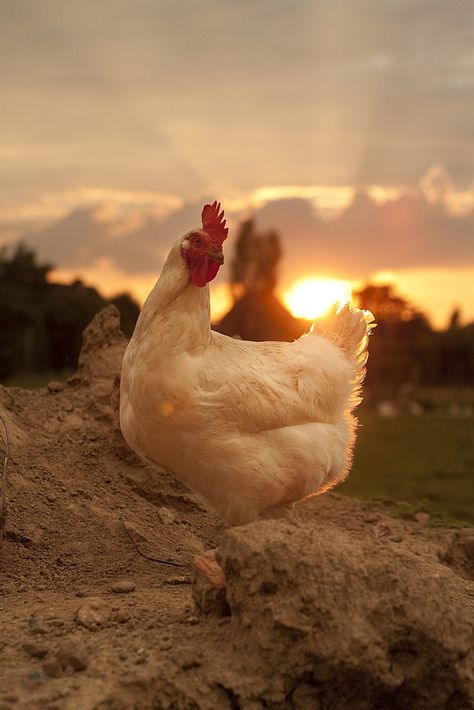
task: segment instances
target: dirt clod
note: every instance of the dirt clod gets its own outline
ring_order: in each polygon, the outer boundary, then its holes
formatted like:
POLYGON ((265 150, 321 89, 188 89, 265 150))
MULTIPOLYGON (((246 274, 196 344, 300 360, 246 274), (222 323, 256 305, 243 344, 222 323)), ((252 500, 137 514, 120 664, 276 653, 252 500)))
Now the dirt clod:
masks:
POLYGON ((77 624, 89 630, 94 631, 103 624, 106 618, 106 615, 103 602, 99 599, 95 599, 91 598, 77 609, 75 613, 74 619, 77 624))
POLYGON ((48 653, 48 647, 32 642, 25 642, 22 647, 24 651, 33 657, 41 659, 45 657, 48 653))
POLYGON ((78 639, 66 640, 59 646, 57 654, 57 660, 61 667, 66 670, 70 668, 75 672, 81 671, 87 668, 89 661, 89 655, 83 643, 78 639))

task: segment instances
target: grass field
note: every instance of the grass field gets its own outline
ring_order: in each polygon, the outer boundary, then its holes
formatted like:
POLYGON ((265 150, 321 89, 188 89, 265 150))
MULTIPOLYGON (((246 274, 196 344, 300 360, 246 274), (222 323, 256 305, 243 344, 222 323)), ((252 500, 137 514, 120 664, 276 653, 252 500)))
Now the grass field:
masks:
POLYGON ((359 414, 360 425, 352 470, 347 481, 337 488, 337 492, 354 497, 373 499, 389 499, 406 502, 410 505, 395 506, 400 514, 422 510, 433 514, 435 520, 451 519, 474 524, 474 419, 440 414, 427 414, 420 416, 405 414, 390 418, 383 418, 372 412, 364 411, 359 414))

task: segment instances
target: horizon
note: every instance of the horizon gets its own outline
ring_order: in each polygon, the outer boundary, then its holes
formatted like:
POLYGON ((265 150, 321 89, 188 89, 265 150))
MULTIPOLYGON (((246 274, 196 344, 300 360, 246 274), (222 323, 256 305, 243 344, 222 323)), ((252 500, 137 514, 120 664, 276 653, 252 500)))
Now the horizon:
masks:
MULTIPOLYGON (((168 251, 176 236, 193 228, 192 218, 200 214, 201 204, 183 204, 158 212, 148 209, 110 203, 83 206, 67 214, 61 220, 36 229, 29 228, 21 235, 26 243, 37 251, 39 258, 53 263, 50 279, 65 283, 79 279, 108 297, 127 290, 141 306, 158 277, 168 251), (99 251, 101 242, 109 254, 90 260, 90 252, 99 251), (127 245, 136 242, 135 263, 130 262, 132 251, 127 245), (57 254, 65 259, 66 267, 54 265, 57 254), (92 239, 83 240, 83 233, 92 230, 92 239), (82 264, 74 268, 73 263, 82 254, 82 264), (147 263, 148 273, 142 273, 142 263, 147 263), (173 238, 166 237, 176 224, 173 238), (153 259, 157 267, 149 269, 153 259), (128 262, 130 273, 124 268, 128 262)), ((392 258, 402 258, 402 269, 374 268, 378 257, 367 270, 363 261, 353 263, 349 269, 341 260, 339 269, 331 269, 340 249, 318 243, 317 234, 311 245, 312 234, 307 235, 299 219, 301 233, 279 232, 283 246, 283 273, 276 290, 278 297, 296 317, 314 318, 322 314, 329 304, 368 283, 391 283, 398 293, 426 313, 433 326, 438 329, 445 327, 454 308, 461 307, 461 320, 466 323, 474 319, 474 270, 468 267, 419 266, 416 253, 392 254, 392 258), (303 282, 306 286, 305 293, 320 301, 297 306, 290 292, 303 282), (327 294, 322 293, 321 286, 326 281, 330 289, 327 294), (317 281, 316 290, 308 289, 308 281, 317 281), (339 284, 340 297, 334 290, 334 281, 339 284), (293 251, 297 244, 296 254, 288 255, 287 250, 293 251), (446 299, 446 292, 452 293, 452 300, 446 299), (318 261, 318 251, 323 259, 318 261)), ((370 226, 374 219, 371 210, 385 214, 407 201, 423 210, 433 210, 435 214, 456 224, 467 216, 451 208, 447 199, 433 203, 421 190, 408 192, 392 193, 383 200, 375 189, 359 192, 344 191, 345 202, 334 199, 335 189, 330 192, 331 199, 318 211, 309 197, 297 198, 292 187, 292 198, 285 197, 267 201, 259 197, 252 212, 238 203, 230 203, 240 210, 228 213, 231 232, 225 246, 226 262, 214 282, 210 284, 213 321, 217 321, 228 311, 232 304, 227 283, 228 269, 240 220, 253 215, 258 229, 264 231, 272 228, 271 215, 283 211, 283 221, 289 229, 299 221, 291 211, 304 211, 318 222, 318 227, 325 237, 325 228, 336 232, 344 225, 344 239, 350 239, 355 230, 347 221, 360 200, 369 211, 362 229, 370 226)), ((355 215, 360 223, 360 209, 355 209, 355 215)), ((442 250, 434 260, 446 257, 442 250)), ((361 244, 356 240, 353 244, 357 250, 361 244)))

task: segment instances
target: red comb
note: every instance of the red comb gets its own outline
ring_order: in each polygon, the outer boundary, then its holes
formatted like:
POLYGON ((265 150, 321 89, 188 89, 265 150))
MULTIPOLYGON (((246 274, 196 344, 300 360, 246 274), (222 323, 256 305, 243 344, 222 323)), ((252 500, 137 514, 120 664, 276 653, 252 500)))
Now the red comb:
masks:
POLYGON ((208 233, 212 240, 218 242, 222 245, 223 241, 227 238, 228 232, 228 228, 226 228, 226 221, 224 218, 224 209, 219 214, 220 204, 215 201, 212 205, 207 204, 203 207, 202 214, 202 221, 203 229, 208 233))

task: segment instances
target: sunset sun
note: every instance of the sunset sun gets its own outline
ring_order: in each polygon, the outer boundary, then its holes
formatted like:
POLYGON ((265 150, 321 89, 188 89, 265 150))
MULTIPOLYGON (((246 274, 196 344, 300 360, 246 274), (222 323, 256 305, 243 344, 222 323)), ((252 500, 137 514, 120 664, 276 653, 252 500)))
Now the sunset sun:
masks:
POLYGON ((326 312, 333 303, 343 304, 351 300, 351 291, 350 284, 345 281, 336 279, 316 278, 307 278, 295 282, 288 291, 283 294, 284 302, 291 312, 293 316, 308 319, 314 319, 326 312))

